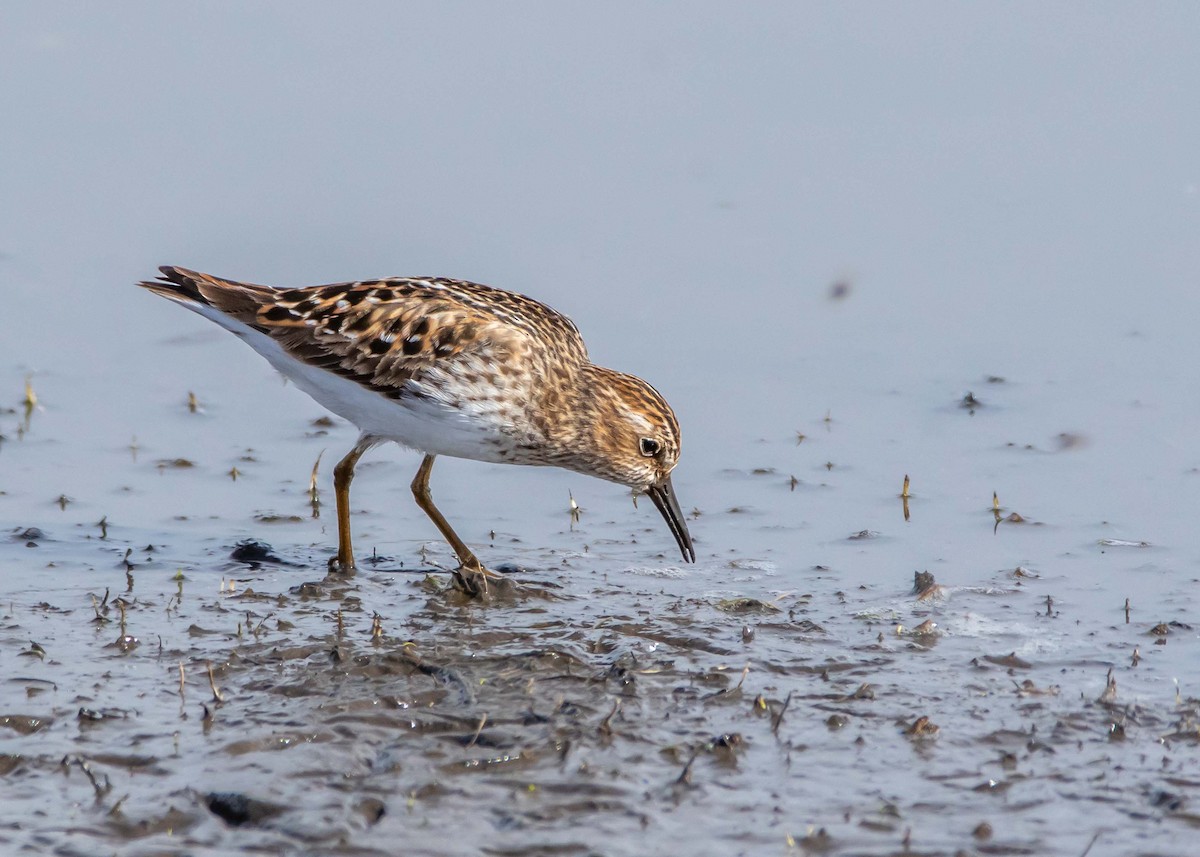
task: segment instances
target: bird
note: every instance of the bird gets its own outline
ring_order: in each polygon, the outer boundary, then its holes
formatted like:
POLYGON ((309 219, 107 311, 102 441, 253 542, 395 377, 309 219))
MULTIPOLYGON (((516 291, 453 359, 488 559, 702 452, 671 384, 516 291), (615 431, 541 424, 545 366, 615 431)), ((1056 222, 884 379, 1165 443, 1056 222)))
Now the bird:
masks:
POLYGON ((470 597, 486 597, 504 576, 484 566, 434 505, 429 484, 435 457, 446 456, 498 463, 560 467, 631 487, 635 497, 647 494, 664 519, 686 562, 696 562, 695 548, 670 477, 680 457, 680 428, 673 410, 657 390, 641 378, 591 363, 580 331, 568 317, 525 295, 458 279, 438 277, 396 277, 296 288, 273 287, 229 280, 175 266, 163 266, 159 278, 137 284, 199 314, 235 334, 319 404, 358 427, 358 441, 333 469, 339 544, 329 563, 331 572, 354 573, 349 491, 358 461, 371 448, 390 441, 425 454, 410 487, 417 504, 433 522, 460 561, 451 581, 470 597))

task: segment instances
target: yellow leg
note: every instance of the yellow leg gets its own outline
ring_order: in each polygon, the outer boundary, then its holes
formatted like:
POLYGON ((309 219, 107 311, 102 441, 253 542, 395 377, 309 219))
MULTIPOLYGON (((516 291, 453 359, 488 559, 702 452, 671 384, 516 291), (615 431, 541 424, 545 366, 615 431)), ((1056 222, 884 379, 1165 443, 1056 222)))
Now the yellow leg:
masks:
POLYGON ((460 568, 455 574, 455 582, 469 594, 475 596, 488 593, 488 578, 503 577, 486 569, 472 552, 458 536, 434 504, 429 487, 429 480, 435 456, 426 454, 412 483, 411 488, 416 502, 437 527, 442 535, 455 552, 460 562, 460 568))
POLYGON ((357 463, 365 451, 375 444, 374 439, 360 438, 359 443, 334 467, 334 481, 338 528, 338 552, 336 558, 329 563, 331 570, 347 573, 355 571, 351 535, 349 491, 357 463))

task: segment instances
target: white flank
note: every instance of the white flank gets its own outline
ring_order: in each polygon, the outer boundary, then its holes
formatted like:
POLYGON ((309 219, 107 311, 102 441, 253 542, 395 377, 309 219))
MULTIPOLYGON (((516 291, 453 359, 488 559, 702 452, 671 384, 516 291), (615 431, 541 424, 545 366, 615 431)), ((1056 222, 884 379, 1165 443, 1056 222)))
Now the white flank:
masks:
POLYGON ((437 390, 423 386, 419 388, 428 398, 412 397, 403 401, 391 399, 334 373, 311 366, 288 355, 274 339, 208 305, 173 297, 179 303, 216 323, 236 335, 262 356, 277 370, 324 407, 356 425, 364 435, 391 441, 426 453, 500 463, 520 463, 511 458, 501 458, 501 451, 512 451, 514 444, 512 436, 502 430, 506 421, 500 418, 498 402, 481 402, 464 411, 437 395, 437 390))

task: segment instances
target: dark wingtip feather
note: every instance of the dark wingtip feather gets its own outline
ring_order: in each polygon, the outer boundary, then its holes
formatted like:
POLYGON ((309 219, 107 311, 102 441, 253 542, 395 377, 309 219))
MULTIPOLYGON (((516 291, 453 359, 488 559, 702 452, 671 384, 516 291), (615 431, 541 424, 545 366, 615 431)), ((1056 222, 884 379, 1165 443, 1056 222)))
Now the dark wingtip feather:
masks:
POLYGON ((162 276, 156 280, 150 281, 140 281, 137 285, 168 298, 206 304, 211 303, 200 291, 195 273, 185 269, 173 266, 161 266, 159 270, 162 276))
POLYGON ((180 267, 179 266, 160 266, 158 269, 162 275, 161 279, 182 285, 195 282, 200 279, 201 275, 194 271, 180 267))

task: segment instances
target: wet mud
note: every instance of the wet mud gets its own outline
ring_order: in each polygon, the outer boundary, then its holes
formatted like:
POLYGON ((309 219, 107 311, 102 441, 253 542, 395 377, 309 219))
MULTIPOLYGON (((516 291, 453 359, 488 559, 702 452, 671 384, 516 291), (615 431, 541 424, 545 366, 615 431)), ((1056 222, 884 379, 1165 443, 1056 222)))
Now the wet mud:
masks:
MULTIPOLYGON (((555 550, 507 547, 516 592, 481 604, 452 589, 434 543, 409 543, 349 576, 324 573, 329 546, 307 544, 250 516, 245 527, 263 538, 203 538, 220 523, 180 521, 158 532, 165 546, 133 540, 117 526, 14 525, 0 546, 7 587, 0 617, 0 781, 5 797, 0 842, 6 852, 194 854, 246 851, 317 854, 455 854, 672 854, 677 842, 704 842, 695 853, 952 854, 1083 853, 1093 838, 1122 853, 1167 853, 1138 843, 1184 841, 1199 821, 1200 701, 1173 678, 1195 667, 1196 635, 1190 623, 1137 609, 1137 594, 1097 615, 1072 595, 1068 578, 1021 566, 988 570, 950 586, 925 569, 870 579, 843 566, 800 564, 774 548, 759 556, 702 552, 697 571, 645 559, 647 549, 581 517, 577 507, 565 510, 587 541, 555 550)), ((693 514, 708 546, 744 511, 693 514)), ((884 548, 889 537, 866 530, 837 541, 834 551, 884 548)), ((1009 521, 987 507, 978 515, 981 538, 1009 521)), ((1147 548, 1110 542, 1092 551, 1125 551, 1130 558, 1147 548)), ((795 488, 773 473, 767 494, 793 494, 795 488)), ((753 469, 725 479, 763 480, 753 469)))

